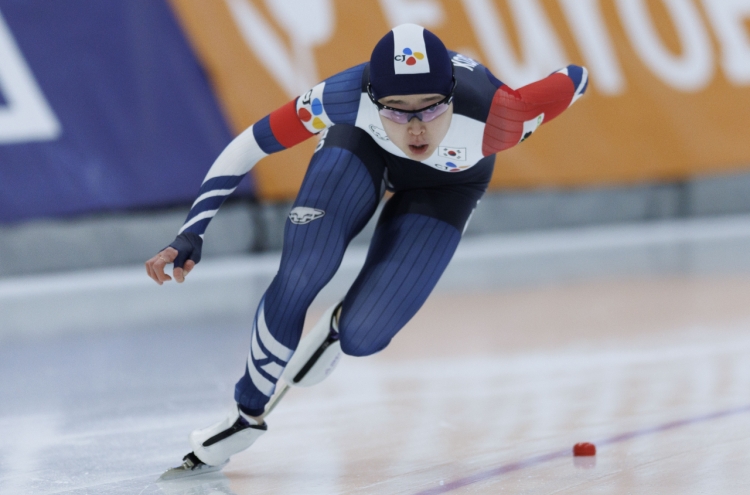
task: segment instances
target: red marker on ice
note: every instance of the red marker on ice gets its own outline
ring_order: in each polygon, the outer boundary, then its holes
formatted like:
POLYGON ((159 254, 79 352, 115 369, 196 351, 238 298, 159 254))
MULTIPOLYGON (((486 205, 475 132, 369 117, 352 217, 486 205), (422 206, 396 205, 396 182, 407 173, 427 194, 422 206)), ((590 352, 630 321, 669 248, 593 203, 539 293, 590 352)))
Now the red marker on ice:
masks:
POLYGON ((594 444, 590 443, 576 443, 573 448, 573 456, 596 456, 596 448, 594 444))

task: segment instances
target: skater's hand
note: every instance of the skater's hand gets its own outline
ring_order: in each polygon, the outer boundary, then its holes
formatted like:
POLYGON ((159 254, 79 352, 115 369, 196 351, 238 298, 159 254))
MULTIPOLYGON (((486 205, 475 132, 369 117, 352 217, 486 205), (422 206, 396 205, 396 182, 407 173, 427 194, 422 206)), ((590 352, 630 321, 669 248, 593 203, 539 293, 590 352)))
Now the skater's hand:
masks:
POLYGON ((160 285, 173 279, 164 270, 166 265, 170 263, 174 263, 173 275, 175 280, 179 283, 183 282, 189 273, 201 259, 202 238, 194 234, 180 234, 170 246, 161 251, 145 263, 147 274, 160 285))
MULTIPOLYGON (((149 276, 160 285, 173 279, 164 270, 167 264, 173 263, 178 254, 177 250, 171 247, 168 247, 150 259, 145 263, 146 269, 149 276)), ((173 274, 175 279, 178 283, 182 283, 187 275, 195 266, 195 262, 191 260, 187 260, 182 268, 176 266, 173 270, 173 274)))

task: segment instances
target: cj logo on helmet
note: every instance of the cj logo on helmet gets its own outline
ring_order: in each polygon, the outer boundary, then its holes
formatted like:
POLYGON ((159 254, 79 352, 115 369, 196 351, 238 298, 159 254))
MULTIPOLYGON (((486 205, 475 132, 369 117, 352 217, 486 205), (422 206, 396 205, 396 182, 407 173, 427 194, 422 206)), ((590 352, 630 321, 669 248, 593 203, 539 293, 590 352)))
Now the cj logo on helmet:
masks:
POLYGON ((420 52, 413 52, 412 49, 407 47, 403 49, 402 53, 395 55, 394 60, 397 62, 402 62, 410 66, 416 65, 418 60, 423 60, 425 56, 420 52))
POLYGON ((292 223, 299 225, 307 224, 325 215, 325 211, 313 208, 307 207, 296 207, 290 211, 289 218, 292 223))

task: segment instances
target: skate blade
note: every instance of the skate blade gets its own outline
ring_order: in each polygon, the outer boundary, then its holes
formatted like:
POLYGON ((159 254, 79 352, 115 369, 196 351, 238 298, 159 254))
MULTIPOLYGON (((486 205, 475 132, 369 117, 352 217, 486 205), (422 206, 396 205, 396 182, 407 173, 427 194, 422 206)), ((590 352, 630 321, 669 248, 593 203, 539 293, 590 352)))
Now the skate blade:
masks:
POLYGON ((180 466, 172 468, 164 472, 156 481, 167 481, 181 479, 185 478, 219 471, 228 464, 229 460, 217 466, 210 466, 205 464, 192 468, 187 468, 184 466, 180 466))

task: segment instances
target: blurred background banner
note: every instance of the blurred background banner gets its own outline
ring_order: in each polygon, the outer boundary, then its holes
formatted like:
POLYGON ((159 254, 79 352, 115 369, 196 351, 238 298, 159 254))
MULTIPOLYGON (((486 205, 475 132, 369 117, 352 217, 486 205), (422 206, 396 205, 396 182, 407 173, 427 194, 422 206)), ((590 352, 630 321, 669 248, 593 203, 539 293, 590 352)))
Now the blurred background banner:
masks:
MULTIPOLYGON (((193 200, 208 167, 232 137, 209 84, 168 4, 160 0, 68 0, 53 2, 41 0, 0 0, 0 222, 13 222, 32 218, 181 204, 193 200)), ((247 194, 250 182, 242 186, 247 194)))
MULTIPOLYGON (((206 171, 231 137, 325 78, 368 59, 373 45, 390 27, 406 22, 420 23, 438 34, 448 46, 487 65, 502 80, 514 88, 530 83, 569 63, 586 65, 592 80, 587 97, 529 142, 499 154, 491 187, 496 190, 620 187, 643 184, 675 183, 750 169, 750 111, 750 0, 203 0, 64 0, 0 0, 0 223, 33 218, 191 203, 206 171)), ((262 160, 240 192, 273 201, 287 201, 295 197, 316 142, 312 140, 262 160)))
MULTIPOLYGON (((448 46, 487 65, 497 77, 514 88, 528 84, 571 62, 589 67, 592 82, 587 97, 527 143, 498 155, 492 188, 582 187, 677 181, 749 168, 750 88, 750 0, 356 0, 171 0, 180 20, 209 73, 235 134, 328 76, 368 59, 372 47, 390 27, 406 22, 420 23, 440 36, 448 46)), ((314 141, 263 160, 255 171, 261 198, 288 199, 295 196, 314 145, 314 141)))

